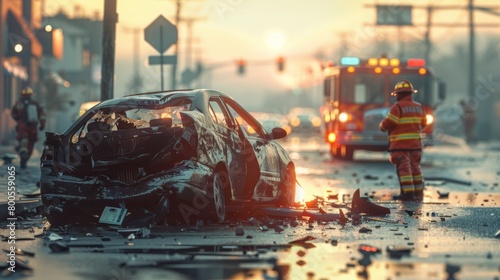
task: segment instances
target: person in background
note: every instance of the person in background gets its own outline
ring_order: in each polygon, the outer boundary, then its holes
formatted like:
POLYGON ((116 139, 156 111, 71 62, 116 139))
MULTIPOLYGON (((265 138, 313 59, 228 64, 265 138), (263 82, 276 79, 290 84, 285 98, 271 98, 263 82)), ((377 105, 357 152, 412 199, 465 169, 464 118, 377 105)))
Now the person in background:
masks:
POLYGON ((476 141, 473 131, 474 126, 476 122, 475 110, 474 109, 470 101, 465 99, 461 99, 459 103, 461 106, 463 111, 462 114, 463 125, 464 127, 465 141, 468 143, 472 143, 476 141))
POLYGON ((37 101, 32 99, 33 91, 30 87, 26 87, 21 92, 21 97, 14 105, 11 112, 12 118, 17 122, 16 129, 16 138, 19 143, 16 148, 21 160, 20 167, 25 170, 28 161, 32 154, 34 145, 38 139, 38 133, 37 129, 43 130, 45 126, 46 116, 44 110, 37 101))
POLYGON ((412 94, 417 92, 409 81, 404 80, 397 83, 391 95, 396 97, 397 101, 392 106, 387 116, 379 125, 380 130, 389 134, 389 142, 390 162, 396 166, 401 192, 396 198, 404 201, 419 200, 423 200, 424 181, 420 165, 422 153, 422 143, 421 134, 423 129, 426 125, 426 117, 422 106, 418 103, 413 101, 412 94))

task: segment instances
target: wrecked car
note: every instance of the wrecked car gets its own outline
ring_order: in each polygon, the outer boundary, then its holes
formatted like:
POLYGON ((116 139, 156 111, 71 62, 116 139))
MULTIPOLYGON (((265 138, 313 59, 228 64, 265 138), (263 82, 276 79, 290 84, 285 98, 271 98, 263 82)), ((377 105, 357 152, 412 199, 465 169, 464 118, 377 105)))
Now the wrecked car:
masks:
POLYGON ((180 90, 131 95, 102 102, 83 114, 62 134, 47 132, 41 159, 41 174, 40 183, 43 206, 50 224, 82 222, 97 222, 107 207, 127 210, 120 214, 143 216, 147 214, 157 223, 163 223, 166 217, 175 217, 186 223, 194 222, 199 217, 223 222, 228 214, 240 211, 248 204, 260 203, 288 207, 294 203, 296 182, 294 164, 285 151, 275 140, 286 137, 286 131, 281 128, 274 128, 269 132, 228 94, 214 90, 180 90), (250 125, 253 129, 242 129, 250 125))

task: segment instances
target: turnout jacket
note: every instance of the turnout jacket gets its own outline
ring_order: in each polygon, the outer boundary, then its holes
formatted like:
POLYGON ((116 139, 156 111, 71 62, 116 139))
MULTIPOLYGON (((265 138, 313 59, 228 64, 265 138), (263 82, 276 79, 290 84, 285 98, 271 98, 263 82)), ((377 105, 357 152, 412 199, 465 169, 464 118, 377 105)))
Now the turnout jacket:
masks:
POLYGON ((380 123, 379 127, 381 131, 388 132, 389 136, 389 151, 402 150, 418 150, 422 149, 422 135, 421 137, 422 130, 426 125, 426 118, 425 113, 422 107, 418 102, 414 102, 411 95, 407 95, 399 100, 392 105, 388 114, 384 120, 380 123))

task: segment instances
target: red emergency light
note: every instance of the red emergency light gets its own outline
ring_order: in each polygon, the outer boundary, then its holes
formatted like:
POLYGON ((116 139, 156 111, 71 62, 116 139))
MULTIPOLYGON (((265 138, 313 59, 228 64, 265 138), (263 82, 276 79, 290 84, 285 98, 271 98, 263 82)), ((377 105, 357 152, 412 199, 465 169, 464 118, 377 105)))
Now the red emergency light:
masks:
POLYGON ((408 59, 407 64, 408 66, 413 67, 424 67, 425 65, 425 60, 423 59, 411 58, 413 59, 408 59))

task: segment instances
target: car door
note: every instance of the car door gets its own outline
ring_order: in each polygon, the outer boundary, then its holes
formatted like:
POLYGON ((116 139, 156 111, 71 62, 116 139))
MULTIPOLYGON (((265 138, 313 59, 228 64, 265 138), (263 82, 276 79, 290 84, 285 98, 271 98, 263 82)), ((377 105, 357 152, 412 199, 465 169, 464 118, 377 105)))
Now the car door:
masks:
POLYGON ((247 147, 251 147, 253 153, 247 152, 247 177, 253 177, 251 184, 246 186, 248 192, 250 190, 254 198, 262 198, 262 199, 275 197, 277 193, 280 180, 280 169, 279 159, 276 148, 271 141, 266 138, 265 133, 261 125, 245 110, 233 100, 229 99, 223 99, 232 118, 232 120, 238 128, 240 137, 245 143, 247 147))
POLYGON ((251 191, 246 188, 246 185, 251 184, 252 178, 247 178, 248 170, 255 170, 255 168, 250 167, 252 164, 248 162, 247 158, 256 158, 252 151, 239 134, 240 133, 235 126, 230 115, 225 107, 222 103, 221 99, 217 97, 210 97, 208 106, 209 114, 218 127, 219 134, 225 144, 225 161, 231 181, 232 194, 233 194, 235 198, 246 199, 251 198, 251 191))

